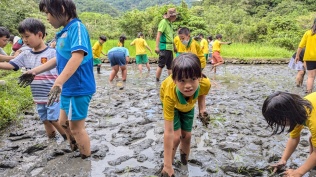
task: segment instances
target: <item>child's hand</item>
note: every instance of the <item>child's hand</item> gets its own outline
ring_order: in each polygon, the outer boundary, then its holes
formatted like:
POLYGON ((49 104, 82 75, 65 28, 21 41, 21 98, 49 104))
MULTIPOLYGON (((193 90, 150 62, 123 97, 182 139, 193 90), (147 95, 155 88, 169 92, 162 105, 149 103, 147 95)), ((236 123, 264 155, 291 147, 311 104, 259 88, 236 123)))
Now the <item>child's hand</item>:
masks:
POLYGON ((35 75, 36 74, 29 72, 25 72, 27 73, 23 73, 18 79, 20 80, 18 80, 18 84, 19 86, 24 88, 31 84, 34 79, 35 75))
POLYGON ((281 159, 278 163, 270 165, 270 168, 274 169, 273 170, 272 174, 273 174, 284 167, 286 165, 286 161, 285 161, 281 159))
POLYGON ((284 177, 301 177, 305 174, 301 174, 296 171, 297 170, 291 169, 287 169, 286 171, 278 175, 282 175, 284 177))
POLYGON ((170 168, 164 166, 164 167, 161 173, 160 177, 175 177, 174 174, 174 169, 172 167, 168 167, 170 168))
POLYGON ((58 86, 53 86, 48 95, 48 99, 47 106, 51 106, 55 101, 58 102, 59 100, 59 99, 61 92, 61 88, 58 86))
POLYGON ((200 119, 203 125, 207 127, 210 121, 210 118, 207 112, 202 112, 204 113, 200 113, 198 116, 198 119, 200 119))

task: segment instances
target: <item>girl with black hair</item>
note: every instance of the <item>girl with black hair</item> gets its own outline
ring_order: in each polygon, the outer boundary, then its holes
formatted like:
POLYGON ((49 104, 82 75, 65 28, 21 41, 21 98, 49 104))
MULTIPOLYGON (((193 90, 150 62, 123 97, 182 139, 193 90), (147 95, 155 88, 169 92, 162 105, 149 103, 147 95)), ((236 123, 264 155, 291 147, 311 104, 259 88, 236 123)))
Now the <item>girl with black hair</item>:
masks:
POLYGON ((160 96, 163 106, 164 128, 164 166, 162 172, 165 175, 171 176, 174 175, 174 170, 172 167, 173 160, 178 147, 180 144, 180 158, 183 165, 186 165, 189 157, 190 150, 191 132, 193 123, 195 103, 202 97, 207 95, 211 86, 210 80, 206 77, 202 75, 201 68, 201 64, 199 59, 195 54, 189 53, 183 53, 174 59, 172 65, 172 74, 162 82, 160 90, 160 96))
POLYGON ((310 94, 303 98, 298 95, 284 92, 277 92, 272 94, 264 101, 262 109, 262 113, 264 117, 268 124, 268 126, 272 128, 273 132, 272 134, 280 134, 285 131, 285 127, 289 127, 288 132, 290 133, 290 137, 287 142, 286 147, 281 158, 277 164, 271 165, 274 173, 285 165, 287 161, 295 150, 300 140, 300 133, 304 127, 310 128, 311 136, 309 139, 310 145, 310 155, 307 159, 304 164, 297 169, 288 169, 285 173, 286 176, 300 177, 316 166, 316 113, 314 108, 316 105, 316 93, 310 94))

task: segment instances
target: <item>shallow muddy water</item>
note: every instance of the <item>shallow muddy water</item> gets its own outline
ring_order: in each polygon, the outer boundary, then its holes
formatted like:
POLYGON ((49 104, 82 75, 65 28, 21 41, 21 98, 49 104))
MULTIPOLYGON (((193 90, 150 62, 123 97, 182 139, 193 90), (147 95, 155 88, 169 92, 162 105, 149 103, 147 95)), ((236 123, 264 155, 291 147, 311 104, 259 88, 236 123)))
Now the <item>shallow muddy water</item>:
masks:
MULTIPOLYGON (((107 82, 111 70, 108 64, 103 64, 100 75, 95 75, 97 83, 97 91, 90 104, 89 115, 86 121, 86 128, 91 138, 92 158, 81 160, 77 152, 70 152, 67 142, 62 141, 61 137, 51 140, 46 137, 44 127, 40 122, 34 110, 28 111, 23 121, 17 125, 11 126, 3 132, 0 141, 0 176, 74 176, 111 177, 120 176, 124 177, 141 176, 158 176, 163 162, 163 127, 162 108, 159 97, 159 91, 160 83, 155 81, 155 73, 157 65, 151 65, 151 72, 145 71, 140 75, 135 64, 128 65, 128 73, 127 82, 123 83, 120 78, 112 83, 107 82)), ((206 105, 211 117, 211 123, 205 128, 199 120, 195 119, 192 132, 190 162, 186 167, 178 163, 174 165, 176 176, 186 177, 201 176, 269 176, 270 172, 267 168, 272 161, 277 161, 281 156, 287 140, 287 134, 270 137, 271 130, 266 128, 266 124, 261 114, 261 107, 266 96, 277 90, 293 92, 304 96, 305 80, 303 88, 297 88, 294 81, 295 71, 288 69, 286 65, 236 65, 228 64, 218 68, 216 76, 210 72, 210 65, 203 71, 211 79, 212 87, 206 99, 206 105)), ((287 163, 287 167, 295 168, 303 163, 308 155, 308 131, 304 130, 299 146, 287 163)), ((305 175, 305 177, 316 175, 312 172, 305 175)), ((167 77, 165 69, 161 78, 167 77)), ((179 156, 177 152, 175 162, 179 161, 179 156)), ((195 111, 197 115, 197 105, 195 111)))

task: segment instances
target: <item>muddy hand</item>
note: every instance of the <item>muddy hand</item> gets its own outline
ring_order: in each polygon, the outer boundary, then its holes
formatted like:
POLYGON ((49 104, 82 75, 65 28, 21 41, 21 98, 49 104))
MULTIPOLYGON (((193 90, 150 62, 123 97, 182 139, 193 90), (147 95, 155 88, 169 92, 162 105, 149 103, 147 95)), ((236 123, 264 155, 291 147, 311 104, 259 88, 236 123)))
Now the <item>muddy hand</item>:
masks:
POLYGON ((18 84, 20 87, 24 87, 24 88, 31 84, 34 79, 35 75, 31 73, 26 73, 22 74, 21 76, 19 76, 18 80, 18 84))
POLYGON ((198 116, 198 117, 201 121, 203 125, 207 127, 209 123, 210 119, 208 113, 206 112, 202 112, 204 113, 200 113, 198 116))
POLYGON ((272 174, 276 173, 276 172, 284 167, 285 167, 286 163, 286 161, 280 160, 278 163, 270 165, 270 169, 273 169, 272 174))
POLYGON ((169 174, 165 171, 162 171, 160 175, 160 177, 171 177, 175 177, 173 173, 171 176, 167 175, 169 174))
POLYGON ((58 86, 53 86, 53 87, 48 95, 48 99, 47 106, 51 106, 56 100, 58 103, 60 95, 61 91, 61 88, 58 86))

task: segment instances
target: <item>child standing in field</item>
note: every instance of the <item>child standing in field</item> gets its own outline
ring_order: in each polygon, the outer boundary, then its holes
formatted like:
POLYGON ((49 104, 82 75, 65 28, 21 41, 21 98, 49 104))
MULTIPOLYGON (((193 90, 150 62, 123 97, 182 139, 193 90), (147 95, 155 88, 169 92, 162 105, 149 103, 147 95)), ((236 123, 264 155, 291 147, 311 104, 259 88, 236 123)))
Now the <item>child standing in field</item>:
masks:
POLYGON ((224 62, 224 61, 220 54, 221 49, 221 45, 223 44, 227 44, 229 45, 232 43, 230 42, 222 42, 222 36, 221 34, 217 34, 216 37, 216 39, 213 44, 212 51, 212 63, 213 65, 211 71, 214 69, 214 73, 216 73, 216 67, 223 64, 224 62))
POLYGON ((97 66, 97 73, 100 74, 102 73, 100 71, 101 67, 101 63, 102 63, 100 59, 101 58, 101 54, 106 55, 102 52, 103 46, 103 45, 107 40, 107 38, 103 35, 102 34, 99 38, 99 40, 94 44, 92 50, 93 48, 93 65, 96 66, 97 66))
POLYGON ((182 164, 186 165, 187 163, 190 152, 191 133, 194 115, 194 106, 199 97, 207 95, 211 86, 210 80, 207 78, 202 76, 200 59, 196 55, 189 53, 184 53, 174 59, 172 65, 172 74, 162 82, 160 90, 160 96, 163 106, 164 128, 164 164, 162 172, 165 175, 171 176, 175 174, 172 165, 176 151, 180 143, 180 155, 182 164))
POLYGON ((121 69, 122 75, 122 81, 126 81, 127 75, 127 66, 126 66, 129 60, 129 52, 127 48, 123 47, 114 47, 108 51, 108 58, 110 62, 111 68, 112 66, 112 71, 109 78, 110 83, 116 77, 119 70, 120 69, 121 69))
POLYGON ((118 41, 117 47, 124 47, 125 41, 127 39, 125 35, 121 35, 119 38, 119 43, 118 41))
POLYGON ((148 59, 146 52, 146 47, 151 53, 152 55, 152 51, 151 49, 148 45, 144 39, 144 36, 142 32, 138 33, 137 38, 132 41, 130 45, 135 45, 136 49, 136 63, 138 66, 138 70, 139 68, 140 73, 142 73, 142 64, 146 64, 146 66, 148 70, 148 72, 150 71, 150 67, 148 59))
MULTIPOLYGON (((18 31, 22 36, 24 42, 32 49, 24 51, 15 58, 9 61, 9 63, 0 63, 0 69, 11 70, 17 71, 24 66, 28 71, 36 67, 44 64, 52 58, 56 57, 56 53, 55 49, 47 47, 42 39, 45 37, 45 27, 43 23, 36 19, 31 18, 27 18, 20 23, 18 27, 18 31)), ((57 77, 57 72, 55 68, 54 68, 36 76, 31 84, 31 89, 34 101, 36 104, 38 114, 45 127, 46 133, 49 138, 54 138, 56 134, 56 130, 62 135, 65 140, 67 139, 66 135, 63 129, 60 125, 58 121, 59 117, 60 104, 56 102, 49 106, 46 106, 48 98, 47 96, 57 77)))
POLYGON ((305 62, 307 71, 307 76, 306 93, 308 93, 308 94, 312 92, 314 86, 314 82, 316 75, 316 28, 316 19, 315 17, 313 25, 311 29, 305 32, 304 36, 302 38, 296 53, 295 61, 297 62, 299 61, 299 57, 303 48, 305 48, 305 52, 303 60, 305 62))
MULTIPOLYGON (((174 38, 174 48, 175 46, 174 50, 176 54, 176 57, 180 55, 180 54, 185 52, 185 47, 182 43, 178 35, 174 38)), ((177 35, 178 33, 181 28, 180 26, 177 31, 177 35)))
POLYGON ((8 30, 4 27, 0 26, 0 62, 4 62, 7 61, 7 62, 14 58, 14 56, 8 56, 6 52, 3 49, 7 44, 9 42, 10 34, 8 30))
POLYGON ((305 51, 305 47, 301 52, 299 56, 299 61, 296 62, 295 60, 296 54, 296 52, 295 52, 290 60, 290 61, 288 65, 289 68, 293 69, 298 71, 296 77, 296 85, 297 87, 301 87, 303 82, 305 73, 305 68, 307 68, 303 65, 305 65, 303 61, 305 51))
MULTIPOLYGON (((210 44, 208 46, 209 50, 209 54, 207 60, 212 60, 212 56, 213 44, 214 42, 212 36, 209 36, 207 40, 208 40, 208 44, 210 44)), ((212 64, 212 61, 211 62, 212 64)))
POLYGON ((198 43, 198 42, 193 39, 190 35, 190 30, 188 28, 184 27, 178 31, 178 35, 182 44, 185 46, 185 51, 183 52, 188 52, 197 55, 201 63, 201 66, 202 70, 204 69, 206 65, 206 60, 203 51, 201 47, 198 43))
POLYGON ((295 150, 300 140, 300 134, 303 128, 306 127, 310 130, 311 136, 309 139, 310 147, 309 145, 310 154, 306 161, 299 168, 295 169, 289 169, 285 172, 285 176, 301 177, 302 176, 316 166, 316 110, 315 112, 316 104, 316 92, 310 94, 303 98, 298 95, 284 92, 276 92, 272 94, 264 101, 262 109, 262 113, 269 126, 273 129, 273 134, 280 134, 285 131, 285 127, 289 127, 288 132, 291 133, 282 156, 278 163, 271 166, 273 168, 273 174, 279 169, 286 165, 287 161, 295 150))
POLYGON ((61 108, 60 113, 60 123, 67 135, 72 150, 79 149, 82 158, 86 158, 91 155, 90 144, 90 139, 85 127, 85 119, 87 116, 89 104, 93 94, 95 93, 96 89, 95 81, 93 71, 93 62, 92 49, 88 32, 86 28, 77 17, 76 6, 72 0, 41 0, 39 6, 40 11, 46 13, 49 23, 55 28, 60 28, 62 25, 64 28, 56 34, 56 48, 57 54, 56 58, 50 60, 46 63, 29 71, 21 76, 21 84, 28 84, 34 76, 57 66, 58 76, 49 94, 48 105, 60 99, 61 108))
POLYGON ((205 39, 203 34, 199 34, 199 36, 201 40, 200 45, 203 52, 205 59, 205 63, 207 59, 208 59, 209 51, 209 45, 207 40, 205 39))

